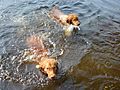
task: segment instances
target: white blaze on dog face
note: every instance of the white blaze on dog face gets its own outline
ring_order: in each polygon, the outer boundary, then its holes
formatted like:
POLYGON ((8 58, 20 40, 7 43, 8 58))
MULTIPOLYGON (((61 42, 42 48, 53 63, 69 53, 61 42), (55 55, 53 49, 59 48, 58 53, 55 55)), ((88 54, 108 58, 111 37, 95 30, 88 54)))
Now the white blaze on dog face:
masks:
POLYGON ((71 36, 73 32, 76 32, 81 29, 78 27, 80 26, 70 25, 69 26, 65 28, 65 35, 67 36, 71 36))

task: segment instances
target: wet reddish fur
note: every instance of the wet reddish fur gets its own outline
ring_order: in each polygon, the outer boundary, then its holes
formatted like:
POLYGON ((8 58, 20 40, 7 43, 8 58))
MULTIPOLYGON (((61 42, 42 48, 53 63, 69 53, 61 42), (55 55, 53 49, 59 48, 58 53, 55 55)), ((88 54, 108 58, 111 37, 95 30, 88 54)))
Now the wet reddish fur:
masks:
POLYGON ((77 26, 81 25, 80 24, 80 22, 77 15, 72 13, 73 14, 67 14, 69 15, 64 14, 59 8, 55 6, 56 7, 53 7, 49 14, 51 18, 52 18, 63 25, 66 25, 67 26, 71 24, 77 26))
POLYGON ((37 36, 33 35, 33 36, 27 38, 27 41, 26 39, 28 47, 32 48, 31 49, 31 53, 34 54, 35 54, 39 57, 36 57, 34 61, 38 62, 38 64, 40 68, 41 72, 42 72, 47 75, 49 79, 51 79, 55 77, 56 77, 57 69, 58 69, 57 66, 57 60, 56 60, 53 58, 51 58, 47 55, 48 51, 45 47, 41 38, 37 36))

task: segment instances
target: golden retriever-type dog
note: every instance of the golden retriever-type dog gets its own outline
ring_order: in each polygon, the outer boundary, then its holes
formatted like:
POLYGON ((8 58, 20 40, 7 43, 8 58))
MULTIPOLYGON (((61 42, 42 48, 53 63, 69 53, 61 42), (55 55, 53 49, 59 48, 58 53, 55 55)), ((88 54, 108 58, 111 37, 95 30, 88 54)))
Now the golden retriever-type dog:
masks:
POLYGON ((28 37, 26 41, 27 41, 27 44, 30 48, 30 52, 28 53, 35 56, 33 59, 35 60, 32 60, 37 62, 36 68, 39 68, 41 72, 48 76, 49 79, 54 79, 56 76, 58 68, 58 63, 56 59, 52 58, 47 55, 48 53, 48 51, 45 47, 41 38, 37 36, 33 35, 34 36, 28 37))
POLYGON ((59 9, 57 6, 54 6, 50 12, 49 15, 51 18, 55 19, 55 20, 63 25, 67 26, 73 24, 71 25, 79 26, 80 24, 80 22, 77 15, 75 14, 69 14, 67 15, 65 14, 60 10, 59 9))

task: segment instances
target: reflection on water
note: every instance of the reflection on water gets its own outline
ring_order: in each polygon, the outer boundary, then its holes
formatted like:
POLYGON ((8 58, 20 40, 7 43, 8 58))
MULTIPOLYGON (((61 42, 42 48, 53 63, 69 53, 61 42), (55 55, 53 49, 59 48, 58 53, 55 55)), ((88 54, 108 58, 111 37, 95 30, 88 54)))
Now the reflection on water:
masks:
POLYGON ((120 90, 120 12, 119 0, 73 0, 66 1, 68 0, 45 0, 47 1, 41 0, 21 0, 17 1, 10 0, 5 4, 6 0, 2 0, 4 1, 0 1, 0 89, 3 90, 42 90, 40 89, 49 90, 47 89, 54 90, 84 90, 120 90), (43 37, 46 47, 48 47, 54 56, 57 56, 60 50, 62 49, 64 50, 64 54, 58 58, 59 65, 58 80, 50 81, 35 68, 35 65, 24 65, 18 68, 20 61, 25 59, 22 56, 23 53, 27 48, 25 41, 27 37, 34 34, 36 34, 43 37), (75 12, 73 13, 78 13, 81 24, 81 30, 76 35, 69 37, 64 36, 62 27, 48 17, 48 13, 50 9, 54 4, 59 5, 62 10, 66 13, 75 12), (51 45, 50 40, 55 44, 56 48, 51 45))
POLYGON ((84 88, 92 90, 95 89, 100 90, 98 89, 103 90, 108 90, 112 88, 116 90, 119 90, 120 86, 119 87, 120 81, 119 77, 120 75, 119 70, 120 72, 118 64, 113 64, 113 62, 112 61, 108 61, 104 59, 105 60, 100 60, 100 59, 95 57, 97 56, 93 54, 95 53, 89 52, 91 53, 86 54, 81 60, 79 64, 73 67, 68 74, 73 79, 74 85, 75 86, 78 88, 84 87, 84 88))

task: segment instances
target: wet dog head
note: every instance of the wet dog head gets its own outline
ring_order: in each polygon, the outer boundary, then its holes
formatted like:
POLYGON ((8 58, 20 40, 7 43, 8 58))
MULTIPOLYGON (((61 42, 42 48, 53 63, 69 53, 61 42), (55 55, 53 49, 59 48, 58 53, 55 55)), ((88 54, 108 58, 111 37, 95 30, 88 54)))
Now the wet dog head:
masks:
POLYGON ((77 26, 81 25, 80 24, 79 19, 78 21, 78 16, 75 14, 68 14, 67 23, 70 24, 77 26))
POLYGON ((56 76, 58 68, 58 64, 57 60, 56 60, 53 58, 42 58, 39 63, 39 65, 36 65, 36 68, 40 68, 41 72, 47 75, 49 79, 54 79, 56 76))

